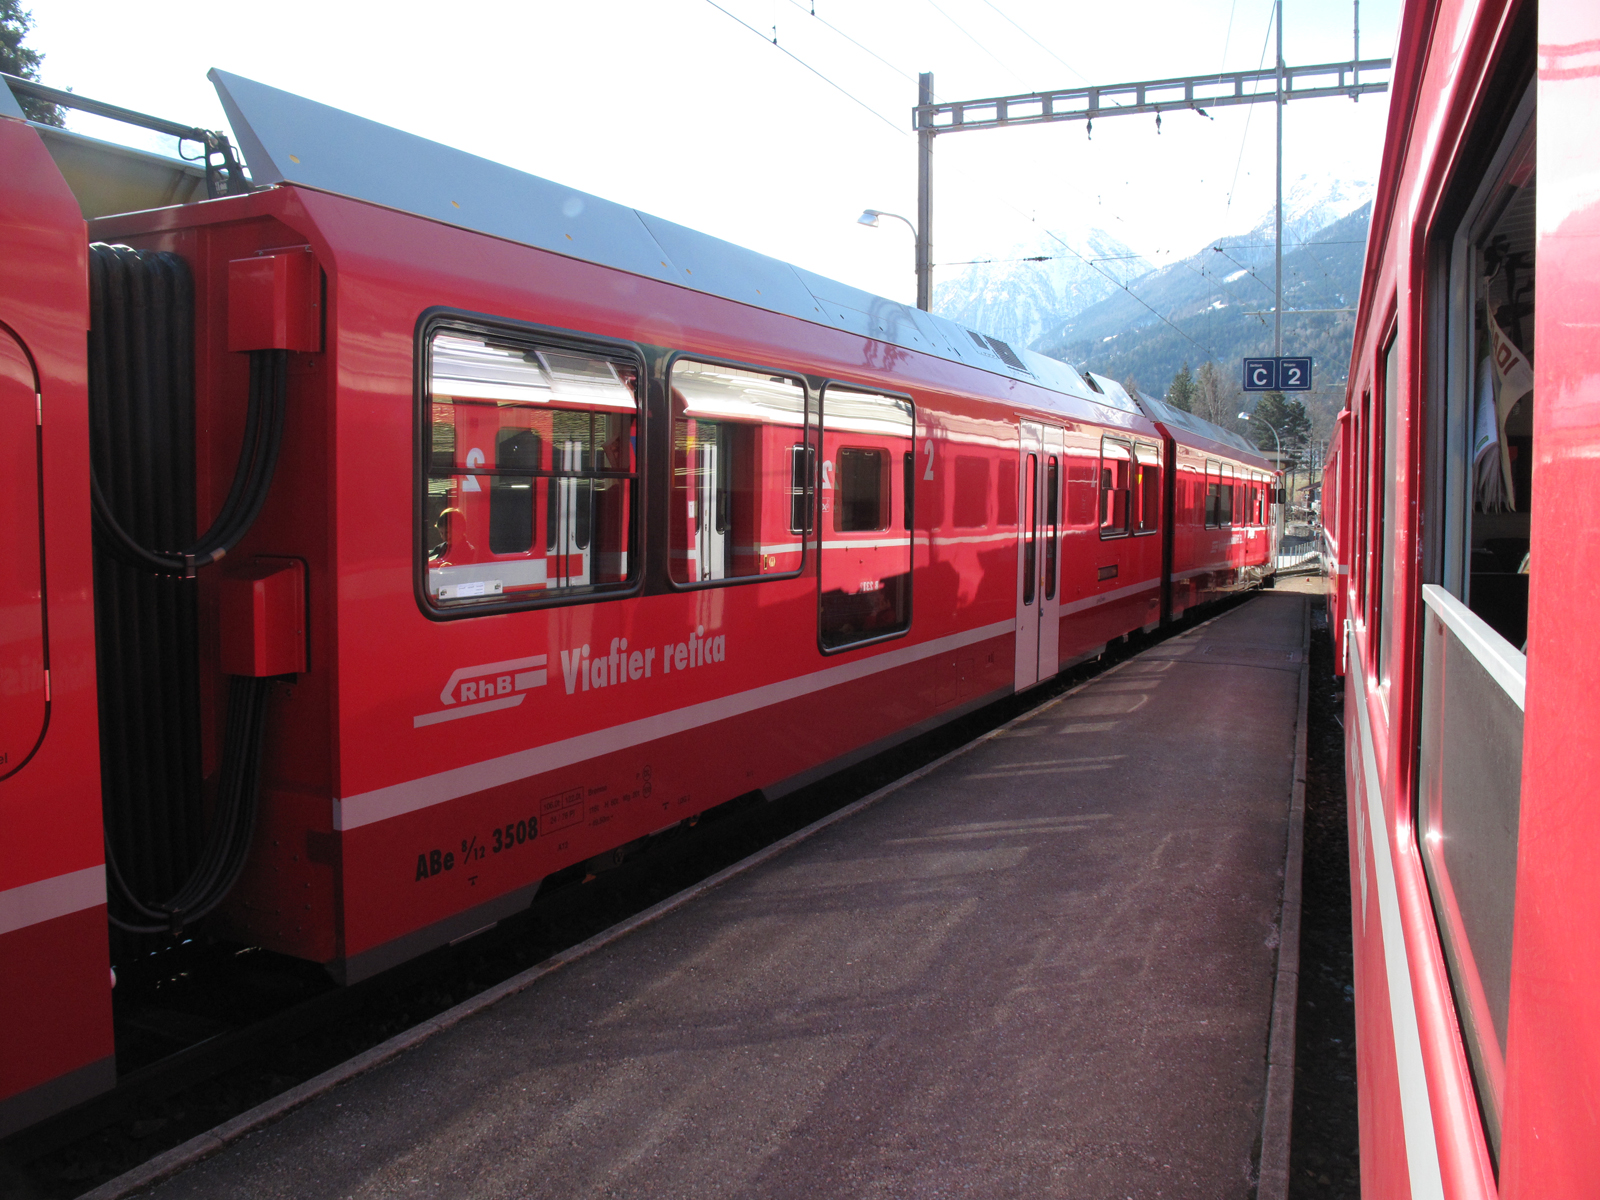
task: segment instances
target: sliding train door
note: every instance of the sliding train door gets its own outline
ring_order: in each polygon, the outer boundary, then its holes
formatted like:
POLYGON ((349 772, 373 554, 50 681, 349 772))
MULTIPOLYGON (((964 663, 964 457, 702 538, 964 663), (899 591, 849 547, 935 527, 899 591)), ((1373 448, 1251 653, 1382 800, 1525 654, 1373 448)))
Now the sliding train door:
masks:
POLYGON ((1064 431, 1057 427, 1023 421, 1020 426, 1018 558, 1015 674, 1014 685, 1018 692, 1054 675, 1059 662, 1059 619, 1060 531, 1064 446, 1064 431))

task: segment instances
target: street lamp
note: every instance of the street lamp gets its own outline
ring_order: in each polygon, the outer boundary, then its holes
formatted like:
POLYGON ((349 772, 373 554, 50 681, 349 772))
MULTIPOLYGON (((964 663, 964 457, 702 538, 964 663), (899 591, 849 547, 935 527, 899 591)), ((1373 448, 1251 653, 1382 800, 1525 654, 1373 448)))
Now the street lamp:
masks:
POLYGON ((898 214, 869 208, 865 210, 858 219, 858 224, 878 228, 880 217, 888 217, 901 221, 911 230, 917 252, 917 288, 918 292, 917 307, 925 311, 931 310, 931 281, 924 279, 920 266, 922 259, 922 238, 916 226, 908 219, 898 214))
POLYGON ((1280 466, 1282 461, 1282 454, 1281 441, 1275 427, 1255 413, 1240 412, 1237 418, 1247 421, 1253 418, 1259 421, 1274 433, 1275 443, 1279 457, 1280 466))

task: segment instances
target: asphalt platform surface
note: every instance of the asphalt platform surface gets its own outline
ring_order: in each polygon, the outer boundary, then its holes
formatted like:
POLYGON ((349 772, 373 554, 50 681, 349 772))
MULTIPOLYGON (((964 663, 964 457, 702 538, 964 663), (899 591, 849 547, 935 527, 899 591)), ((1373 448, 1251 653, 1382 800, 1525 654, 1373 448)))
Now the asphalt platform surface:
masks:
POLYGON ((1269 593, 1135 658, 790 850, 318 1098, 153 1189, 158 1197, 566 1197, 1249 1197, 1259 1137, 1293 766, 1304 596, 1269 593))

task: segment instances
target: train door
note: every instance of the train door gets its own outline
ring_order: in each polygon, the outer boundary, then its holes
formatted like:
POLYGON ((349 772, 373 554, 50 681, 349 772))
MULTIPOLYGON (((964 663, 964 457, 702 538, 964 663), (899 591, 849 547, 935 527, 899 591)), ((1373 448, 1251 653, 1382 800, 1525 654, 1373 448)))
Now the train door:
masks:
MULTIPOLYGON (((547 587, 583 586, 590 582, 589 555, 592 515, 591 480, 556 474, 549 477, 547 503, 547 587)), ((587 447, 577 440, 565 439, 552 446, 555 471, 579 473, 587 468, 587 447)))
POLYGON ((28 761, 44 734, 49 699, 48 672, 43 603, 43 534, 40 501, 40 449, 37 392, 31 363, 19 342, 0 326, 0 497, 13 541, 6 569, 0 573, 0 780, 17 772, 28 761))
POLYGON ((1015 686, 1019 691, 1053 675, 1059 661, 1059 589, 1060 505, 1064 435, 1062 429, 1026 422, 1020 425, 1018 580, 1015 686))

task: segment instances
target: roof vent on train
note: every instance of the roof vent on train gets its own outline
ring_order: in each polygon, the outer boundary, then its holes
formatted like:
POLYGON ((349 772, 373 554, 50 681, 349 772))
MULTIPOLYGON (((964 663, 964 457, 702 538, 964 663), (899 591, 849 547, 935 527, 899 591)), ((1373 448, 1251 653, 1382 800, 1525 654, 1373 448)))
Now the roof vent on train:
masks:
POLYGON ((1002 340, 985 335, 967 328, 965 331, 974 344, 986 355, 992 355, 1016 370, 1029 374, 1035 374, 1024 363, 1011 346, 1002 340))

